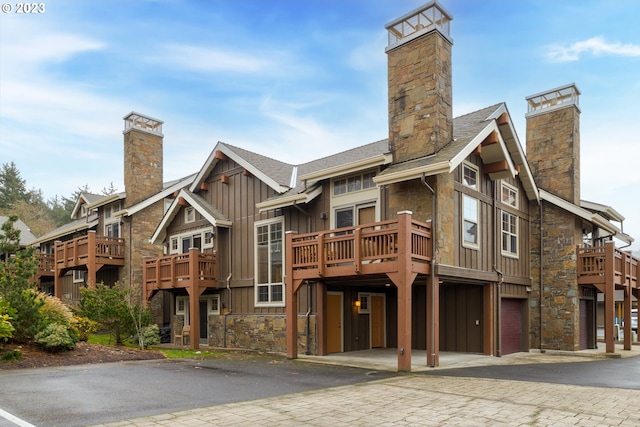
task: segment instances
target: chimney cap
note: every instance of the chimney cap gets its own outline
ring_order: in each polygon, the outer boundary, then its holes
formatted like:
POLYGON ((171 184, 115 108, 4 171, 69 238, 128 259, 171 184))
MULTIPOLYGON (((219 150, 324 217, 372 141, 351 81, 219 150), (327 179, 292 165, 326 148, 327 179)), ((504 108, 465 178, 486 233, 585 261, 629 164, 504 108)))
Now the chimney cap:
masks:
POLYGON ((452 43, 450 35, 450 21, 454 19, 451 14, 444 9, 437 1, 432 1, 390 22, 385 27, 388 31, 388 42, 387 51, 429 32, 435 30, 439 31, 448 41, 452 43))
POLYGON ((132 111, 132 112, 123 117, 125 127, 123 133, 126 133, 134 129, 146 132, 154 135, 163 136, 162 129, 163 121, 132 111))
POLYGON ((548 112, 554 110, 574 106, 580 111, 579 104, 579 99, 580 91, 574 82, 559 87, 534 94, 525 98, 528 106, 526 117, 530 117, 536 115, 548 112))

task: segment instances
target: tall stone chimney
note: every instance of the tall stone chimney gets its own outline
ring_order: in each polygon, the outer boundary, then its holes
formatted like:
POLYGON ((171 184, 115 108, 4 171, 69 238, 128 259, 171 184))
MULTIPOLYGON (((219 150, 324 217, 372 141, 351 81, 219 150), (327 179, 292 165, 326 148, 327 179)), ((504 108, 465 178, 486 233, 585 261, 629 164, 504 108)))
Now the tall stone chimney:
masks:
POLYGON ((452 110, 452 86, 450 22, 453 18, 437 2, 433 1, 387 24, 389 43, 386 49, 388 57, 389 145, 395 163, 401 162, 434 154, 451 141, 453 133, 452 110))
POLYGON ((551 193, 575 204, 580 206, 580 117, 579 98, 580 92, 574 83, 563 86, 527 97, 528 111, 526 115, 526 137, 527 155, 534 178, 539 187, 551 193))
POLYGON ((161 191, 163 184, 163 146, 162 121, 138 113, 132 112, 124 117, 124 182, 126 194, 125 208, 136 204, 161 191))

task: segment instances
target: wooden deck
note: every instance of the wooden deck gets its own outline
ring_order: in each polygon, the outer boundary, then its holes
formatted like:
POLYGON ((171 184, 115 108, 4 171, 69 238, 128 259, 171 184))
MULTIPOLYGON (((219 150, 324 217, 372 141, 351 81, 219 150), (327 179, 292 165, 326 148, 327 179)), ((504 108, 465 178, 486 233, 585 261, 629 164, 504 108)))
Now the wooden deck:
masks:
POLYGON ((36 272, 35 279, 36 281, 43 277, 54 277, 55 273, 55 259, 53 254, 41 253, 37 255, 38 265, 36 272))
POLYGON ((97 236, 95 232, 89 232, 87 235, 63 242, 56 242, 55 247, 55 264, 57 270, 73 269, 82 266, 88 266, 92 263, 101 266, 105 265, 124 266, 124 254, 125 244, 124 239, 111 237, 97 236))
POLYGON ((294 279, 304 279, 355 276, 397 272, 403 267, 412 272, 429 274, 432 248, 430 224, 412 220, 402 228, 397 220, 391 220, 354 227, 349 227, 319 232, 291 236, 290 243, 292 253, 291 262, 294 279), (401 253, 408 253, 409 257, 402 257, 401 253), (408 262, 405 266, 402 262, 408 262))
POLYGON ((591 285, 604 294, 604 311, 606 352, 615 353, 614 332, 615 300, 615 289, 623 289, 624 301, 624 349, 631 350, 631 317, 632 295, 640 298, 640 289, 638 285, 638 260, 629 253, 616 249, 614 242, 609 242, 603 246, 589 247, 577 247, 577 267, 578 285, 591 285))
POLYGON ((186 253, 156 258, 145 258, 143 272, 143 284, 146 297, 151 298, 158 290, 168 290, 185 289, 189 294, 194 290, 200 293, 209 287, 215 287, 217 282, 217 258, 215 253, 202 253, 195 248, 186 253))

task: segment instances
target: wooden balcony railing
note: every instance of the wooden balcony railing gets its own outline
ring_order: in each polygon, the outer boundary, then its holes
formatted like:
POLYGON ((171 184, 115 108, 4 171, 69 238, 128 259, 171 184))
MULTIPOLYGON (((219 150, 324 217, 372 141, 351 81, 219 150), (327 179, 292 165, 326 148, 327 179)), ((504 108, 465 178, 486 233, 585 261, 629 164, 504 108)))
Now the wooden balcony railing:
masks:
POLYGON ((215 287, 217 282, 217 258, 215 253, 202 253, 196 249, 191 249, 188 253, 180 254, 158 258, 148 258, 144 260, 143 277, 143 285, 148 299, 151 296, 158 290, 182 289, 201 289, 209 287, 215 287))
POLYGON ((577 247, 577 266, 578 282, 581 284, 600 284, 605 283, 606 274, 613 274, 615 285, 622 286, 628 285, 632 288, 638 288, 638 259, 634 257, 629 253, 616 249, 612 243, 607 245, 592 247, 577 247))
POLYGON ((289 237, 291 248, 291 260, 294 279, 300 279, 318 277, 332 277, 395 272, 402 268, 408 268, 414 272, 428 274, 432 257, 431 224, 413 220, 407 221, 400 219, 385 221, 354 227, 349 227, 307 234, 293 234, 289 237), (403 259, 406 265, 400 265, 403 259))
POLYGON ((38 262, 38 266, 36 272, 36 279, 43 277, 49 276, 53 277, 55 273, 55 265, 54 254, 41 253, 37 255, 38 262))
POLYGON ((125 247, 124 239, 111 237, 97 236, 95 232, 90 232, 86 235, 69 241, 60 242, 56 242, 55 249, 55 261, 57 269, 62 269, 78 267, 92 262, 98 265, 109 265, 124 266, 124 251, 125 247))

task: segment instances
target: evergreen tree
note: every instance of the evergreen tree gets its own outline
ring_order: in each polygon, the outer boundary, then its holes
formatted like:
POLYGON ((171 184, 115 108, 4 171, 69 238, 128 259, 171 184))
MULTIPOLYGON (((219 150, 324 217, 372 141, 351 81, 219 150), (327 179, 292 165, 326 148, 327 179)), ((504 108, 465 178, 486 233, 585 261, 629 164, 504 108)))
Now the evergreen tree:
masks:
POLYGON ((4 163, 0 169, 0 210, 10 209, 17 201, 22 200, 29 201, 29 196, 26 190, 26 182, 20 175, 20 173, 13 161, 10 163, 4 163))

